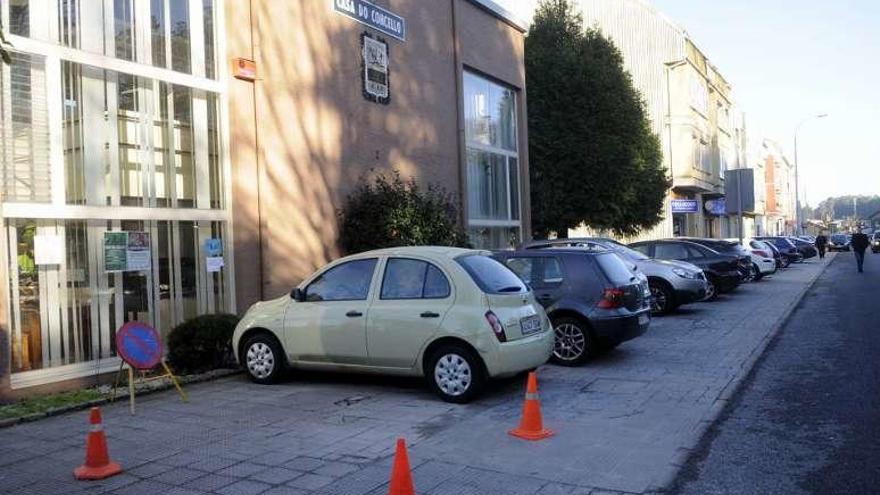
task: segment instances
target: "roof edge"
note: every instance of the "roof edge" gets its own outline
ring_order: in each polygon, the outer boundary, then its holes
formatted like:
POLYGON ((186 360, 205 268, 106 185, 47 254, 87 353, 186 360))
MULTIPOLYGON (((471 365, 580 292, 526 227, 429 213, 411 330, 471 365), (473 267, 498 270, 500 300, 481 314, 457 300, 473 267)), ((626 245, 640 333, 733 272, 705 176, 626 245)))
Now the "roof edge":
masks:
POLYGON ((496 17, 522 33, 526 33, 528 31, 528 27, 527 23, 508 10, 492 0, 467 0, 472 4, 496 17))

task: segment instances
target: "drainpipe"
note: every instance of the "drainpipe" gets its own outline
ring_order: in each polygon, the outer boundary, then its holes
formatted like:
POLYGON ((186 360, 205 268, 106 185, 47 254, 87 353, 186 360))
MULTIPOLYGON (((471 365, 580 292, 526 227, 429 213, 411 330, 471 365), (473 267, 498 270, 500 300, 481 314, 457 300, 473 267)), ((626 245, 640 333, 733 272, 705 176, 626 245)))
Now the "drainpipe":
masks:
POLYGON ((453 71, 456 100, 457 138, 459 202, 460 206, 460 218, 465 229, 468 229, 468 222, 467 188, 465 171, 466 163, 466 155, 464 145, 465 133, 463 111, 462 69, 460 60, 460 47, 457 26, 457 17, 456 0, 450 0, 451 5, 453 52, 454 69, 453 71))
MULTIPOLYGON (((258 78, 252 82, 252 93, 254 105, 254 133, 255 161, 257 180, 257 211, 258 229, 257 240, 258 244, 259 290, 259 300, 265 300, 265 286, 264 245, 263 233, 264 229, 263 217, 262 185, 263 179, 263 151, 259 133, 259 123, 258 78)), ((259 28, 259 23, 255 1, 250 0, 251 49, 255 63, 260 59, 259 28)))

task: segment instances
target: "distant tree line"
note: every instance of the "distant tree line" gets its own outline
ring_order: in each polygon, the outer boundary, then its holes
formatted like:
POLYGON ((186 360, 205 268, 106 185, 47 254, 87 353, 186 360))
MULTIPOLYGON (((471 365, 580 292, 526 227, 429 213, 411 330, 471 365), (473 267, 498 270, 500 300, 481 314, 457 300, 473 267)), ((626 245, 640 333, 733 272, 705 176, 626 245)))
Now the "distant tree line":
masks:
POLYGON ((857 213, 859 218, 865 218, 875 213, 880 212, 880 196, 876 195, 870 196, 860 196, 846 195, 848 196, 831 197, 821 202, 815 207, 806 206, 803 210, 803 218, 821 220, 835 220, 851 218, 857 213))

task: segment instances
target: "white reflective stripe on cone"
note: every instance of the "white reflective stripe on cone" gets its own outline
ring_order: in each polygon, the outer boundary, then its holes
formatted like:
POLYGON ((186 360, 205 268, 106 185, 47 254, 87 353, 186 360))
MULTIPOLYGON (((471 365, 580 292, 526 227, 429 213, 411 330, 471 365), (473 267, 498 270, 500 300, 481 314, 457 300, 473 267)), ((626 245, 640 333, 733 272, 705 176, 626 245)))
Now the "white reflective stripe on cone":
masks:
POLYGON ((525 395, 525 399, 528 400, 539 400, 539 395, 536 393, 526 393, 525 395))

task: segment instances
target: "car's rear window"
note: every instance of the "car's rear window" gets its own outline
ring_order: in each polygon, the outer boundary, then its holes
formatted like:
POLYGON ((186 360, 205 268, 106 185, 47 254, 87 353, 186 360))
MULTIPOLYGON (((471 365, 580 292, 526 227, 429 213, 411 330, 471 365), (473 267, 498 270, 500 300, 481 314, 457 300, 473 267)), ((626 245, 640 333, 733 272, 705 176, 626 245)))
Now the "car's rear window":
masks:
POLYGON ((619 284, 627 284, 632 280, 634 276, 624 261, 620 259, 617 255, 610 253, 608 254, 601 254, 596 256, 596 261, 602 270, 612 283, 619 284))
POLYGON ((510 294, 527 292, 528 288, 515 273, 498 261, 486 255, 475 254, 458 257, 456 261, 461 265, 483 292, 491 294, 510 294))

